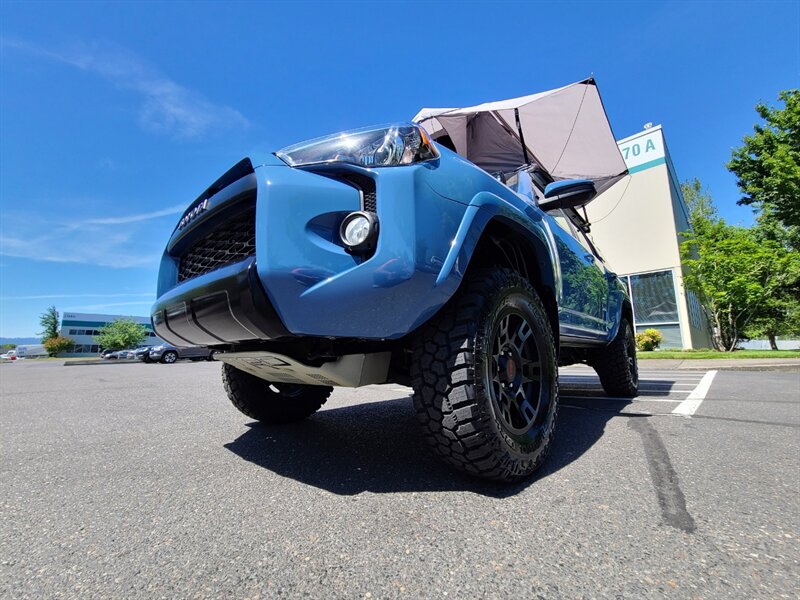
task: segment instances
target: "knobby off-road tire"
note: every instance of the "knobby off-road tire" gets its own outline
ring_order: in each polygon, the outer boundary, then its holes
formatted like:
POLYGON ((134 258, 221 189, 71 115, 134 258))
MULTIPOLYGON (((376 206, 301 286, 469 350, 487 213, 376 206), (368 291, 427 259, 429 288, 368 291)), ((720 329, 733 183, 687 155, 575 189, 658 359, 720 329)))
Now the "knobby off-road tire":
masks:
POLYGON ((542 302, 528 281, 510 269, 477 271, 464 285, 462 291, 416 337, 411 372, 415 410, 427 442, 445 462, 466 473, 501 482, 514 482, 530 475, 544 462, 553 438, 558 404, 558 375, 555 346, 550 324, 542 302))
POLYGON ((622 319, 617 336, 607 347, 595 351, 590 363, 599 376, 603 389, 609 396, 622 397, 634 397, 638 394, 639 381, 635 339, 631 325, 627 319, 622 319))
POLYGON ((279 383, 272 383, 240 370, 227 364, 222 365, 222 376, 224 387, 231 402, 239 411, 249 417, 267 424, 277 424, 288 423, 304 419, 316 412, 326 401, 333 390, 332 387, 279 383))

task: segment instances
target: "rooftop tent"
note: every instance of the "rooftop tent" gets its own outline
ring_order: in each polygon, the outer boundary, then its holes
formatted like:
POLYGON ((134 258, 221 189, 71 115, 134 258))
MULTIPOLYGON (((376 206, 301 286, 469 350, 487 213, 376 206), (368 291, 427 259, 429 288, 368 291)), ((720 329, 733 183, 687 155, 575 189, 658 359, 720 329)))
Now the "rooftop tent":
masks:
POLYGON ((612 185, 628 172, 615 140, 595 80, 591 78, 564 87, 523 97, 464 108, 424 108, 412 120, 424 126, 434 140, 449 136, 457 152, 488 172, 512 172, 526 165, 531 165, 548 173, 554 180, 577 179, 593 179, 599 193, 612 185))

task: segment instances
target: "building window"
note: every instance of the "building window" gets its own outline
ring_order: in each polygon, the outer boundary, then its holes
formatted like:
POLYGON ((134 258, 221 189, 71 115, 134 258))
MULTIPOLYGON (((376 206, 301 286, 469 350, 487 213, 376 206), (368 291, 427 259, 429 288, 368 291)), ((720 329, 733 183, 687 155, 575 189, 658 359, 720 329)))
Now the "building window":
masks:
POLYGON ((629 275, 621 278, 627 285, 633 306, 635 331, 638 333, 650 328, 658 329, 663 334, 662 348, 682 348, 682 342, 674 278, 672 269, 658 272, 629 275))
POLYGON ((696 329, 700 329, 702 324, 700 304, 695 293, 690 290, 687 290, 688 307, 690 320, 691 325, 696 329))
POLYGON ((636 326, 636 333, 640 333, 647 329, 652 328, 656 329, 661 333, 663 338, 659 348, 666 349, 682 349, 682 339, 680 325, 678 324, 661 324, 657 325, 636 326))
POLYGON ((630 276, 636 321, 641 324, 672 322, 677 322, 679 318, 672 270, 630 276))

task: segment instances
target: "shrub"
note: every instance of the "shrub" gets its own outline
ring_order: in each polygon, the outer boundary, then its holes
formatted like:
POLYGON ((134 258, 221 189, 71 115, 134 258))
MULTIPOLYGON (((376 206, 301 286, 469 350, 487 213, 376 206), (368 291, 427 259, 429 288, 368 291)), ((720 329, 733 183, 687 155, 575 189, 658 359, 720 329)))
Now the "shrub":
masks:
POLYGON ((141 324, 127 318, 121 318, 106 325, 100 329, 99 334, 94 337, 96 343, 105 349, 118 350, 135 347, 141 344, 145 339, 148 333, 146 328, 141 324))
POLYGON ((663 336, 659 330, 651 328, 635 335, 637 349, 641 351, 652 351, 658 348, 663 339, 663 336))
POLYGON ((58 335, 45 340, 43 344, 49 355, 52 357, 69 349, 73 345, 73 341, 70 338, 58 335))

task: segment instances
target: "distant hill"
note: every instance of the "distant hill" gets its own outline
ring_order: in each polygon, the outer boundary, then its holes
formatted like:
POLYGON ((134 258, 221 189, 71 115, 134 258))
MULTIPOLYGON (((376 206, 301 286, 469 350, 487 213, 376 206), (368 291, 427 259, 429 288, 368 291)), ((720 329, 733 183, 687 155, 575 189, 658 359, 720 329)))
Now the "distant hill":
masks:
POLYGON ((36 344, 40 343, 40 338, 36 337, 0 337, 0 345, 11 344, 19 345, 26 344, 36 344))

